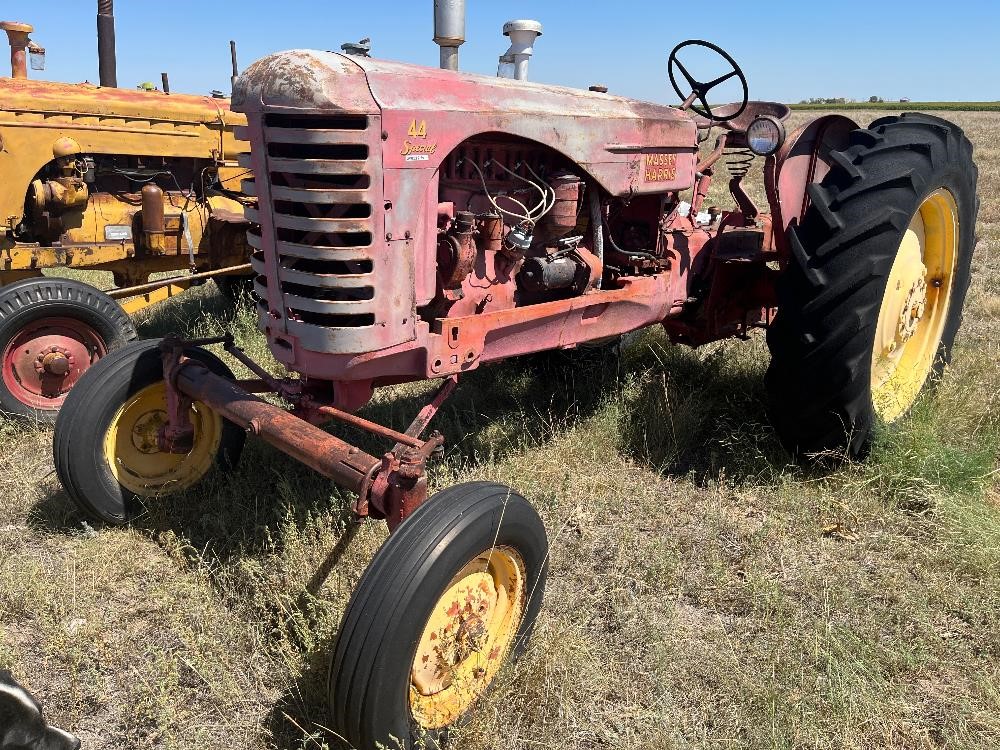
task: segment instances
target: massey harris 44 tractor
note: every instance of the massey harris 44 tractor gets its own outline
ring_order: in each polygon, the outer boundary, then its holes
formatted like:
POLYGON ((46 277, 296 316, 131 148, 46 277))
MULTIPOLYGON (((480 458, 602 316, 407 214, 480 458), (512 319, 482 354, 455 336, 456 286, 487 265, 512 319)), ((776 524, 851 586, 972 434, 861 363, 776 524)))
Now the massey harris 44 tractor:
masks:
MULTIPOLYGON (((524 644, 538 613, 546 575, 547 541, 540 519, 522 496, 504 485, 480 482, 450 486, 427 499, 426 464, 445 439, 427 426, 465 372, 516 356, 607 341, 644 326, 663 325, 672 341, 694 345, 765 329, 773 360, 767 377, 775 426, 791 452, 863 456, 875 425, 901 417, 946 361, 958 326, 969 277, 977 204, 971 144, 954 124, 921 114, 881 118, 864 129, 842 116, 823 116, 786 135, 787 106, 747 100, 745 77, 731 57, 703 41, 684 42, 669 57, 669 76, 683 104, 673 107, 522 81, 538 23, 508 23, 511 49, 501 60, 518 78, 494 78, 326 52, 292 51, 269 56, 247 69, 235 86, 234 107, 247 114, 252 179, 243 185, 257 204, 247 210, 260 321, 274 356, 297 376, 277 379, 228 340, 217 339, 257 377, 240 381, 198 342, 169 339, 132 344, 96 363, 67 398, 54 432, 55 463, 68 494, 89 514, 108 523, 126 523, 145 501, 191 487, 215 464, 233 466, 248 431, 356 493, 356 516, 386 520, 392 532, 361 579, 345 614, 330 670, 331 727, 357 747, 440 741, 524 644), (404 432, 389 429, 355 414, 378 386, 440 378, 441 386, 404 432), (768 210, 760 210, 744 191, 739 167, 728 184, 736 207, 722 212, 702 205, 719 161, 735 152, 741 164, 762 157, 768 210), (350 424, 387 440, 385 454, 371 455, 317 425, 350 424), (703 83, 685 58, 695 47, 709 48, 725 58, 730 72, 703 83), (710 104, 715 86, 739 80, 744 97, 726 107, 710 104), (714 127, 720 131, 713 150, 700 153, 699 140, 714 127)), ((437 35, 445 67, 455 67, 462 24, 438 2, 437 35)))
POLYGON ((52 421, 70 389, 97 359, 137 337, 129 314, 220 273, 230 285, 247 262, 246 227, 238 189, 247 169, 237 166, 233 127, 246 121, 224 99, 116 88, 111 0, 100 0, 98 17, 101 86, 33 81, 27 79, 27 57, 40 58, 44 51, 29 40, 31 25, 3 22, 11 47, 12 77, 0 79, 0 287, 0 413, 36 421, 52 421), (43 276, 43 270, 55 268, 112 272, 115 288, 106 293, 80 280, 43 276))

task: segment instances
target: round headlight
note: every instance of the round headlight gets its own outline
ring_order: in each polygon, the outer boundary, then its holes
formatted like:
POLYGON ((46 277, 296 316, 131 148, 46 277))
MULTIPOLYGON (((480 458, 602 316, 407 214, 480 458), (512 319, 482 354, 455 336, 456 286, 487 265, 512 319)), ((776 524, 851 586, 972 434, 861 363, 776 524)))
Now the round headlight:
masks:
POLYGON ((756 118, 749 126, 746 133, 748 145, 751 151, 760 156, 768 156, 776 152, 782 144, 785 134, 783 124, 777 119, 767 115, 756 118))

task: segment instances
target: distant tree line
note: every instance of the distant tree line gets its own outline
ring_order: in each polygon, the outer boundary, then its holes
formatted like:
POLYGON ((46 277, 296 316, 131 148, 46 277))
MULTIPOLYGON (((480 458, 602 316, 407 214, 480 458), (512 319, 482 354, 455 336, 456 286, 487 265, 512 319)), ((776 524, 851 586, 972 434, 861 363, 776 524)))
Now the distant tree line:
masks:
MULTIPOLYGON (((815 97, 802 100, 798 104, 805 105, 840 105, 856 103, 857 100, 852 98, 838 97, 825 98, 821 97, 815 97)), ((872 96, 867 99, 867 103, 886 103, 885 99, 879 96, 872 96)), ((901 98, 899 102, 910 102, 909 98, 901 98)))
POLYGON ((799 101, 799 104, 832 105, 854 103, 856 100, 852 98, 838 97, 829 98, 817 97, 807 99, 799 101))

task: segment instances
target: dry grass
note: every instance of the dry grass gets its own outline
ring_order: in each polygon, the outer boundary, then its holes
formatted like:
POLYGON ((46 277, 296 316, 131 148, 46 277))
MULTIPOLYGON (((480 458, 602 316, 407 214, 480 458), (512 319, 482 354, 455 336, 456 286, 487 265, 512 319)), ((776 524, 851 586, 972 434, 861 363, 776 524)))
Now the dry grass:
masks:
MULTIPOLYGON (((515 362, 473 374, 439 418, 452 450, 433 475, 434 486, 485 476, 511 483, 537 504, 550 533, 553 571, 538 629, 525 658, 504 673, 499 686, 454 744, 464 750, 551 748, 984 748, 1000 746, 1000 494, 996 475, 1000 435, 1000 200, 1000 127, 989 113, 951 113, 976 144, 982 202, 975 279, 954 364, 936 396, 925 399, 899 429, 882 437, 870 461, 819 477, 789 466, 765 419, 761 381, 768 355, 761 339, 715 345, 695 352, 669 347, 657 331, 630 340, 621 360, 541 378, 529 364, 515 362)), ((52 720, 81 734, 86 748, 323 748, 333 740, 325 731, 325 663, 351 588, 385 534, 373 523, 339 546, 349 522, 344 496, 263 444, 249 443, 241 474, 212 477, 195 492, 155 505, 129 529, 94 529, 83 523, 52 476, 48 432, 2 424, 0 439, 0 666, 9 666, 42 699, 52 720)), ((157 310, 141 327, 147 336, 171 329, 203 334, 230 326, 257 357, 266 352, 246 309, 232 315, 210 285, 157 310)), ((420 384, 383 394, 366 412, 398 426, 406 423, 428 386, 420 384)))

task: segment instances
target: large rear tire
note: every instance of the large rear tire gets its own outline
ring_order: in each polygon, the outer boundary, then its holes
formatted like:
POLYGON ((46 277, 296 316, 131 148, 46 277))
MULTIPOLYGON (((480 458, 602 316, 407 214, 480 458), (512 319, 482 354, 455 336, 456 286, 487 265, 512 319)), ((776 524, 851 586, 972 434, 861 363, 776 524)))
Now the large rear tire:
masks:
POLYGON ((461 721, 488 687, 507 658, 519 656, 532 629, 540 607, 547 569, 547 541, 541 519, 524 498, 502 485, 485 481, 452 486, 429 499, 384 543, 365 572, 348 605, 331 666, 329 685, 333 728, 356 748, 438 748, 450 727, 461 721))
MULTIPOLYGON (((192 403, 189 414, 195 429, 192 449, 183 455, 160 451, 156 435, 166 419, 166 393, 158 339, 132 343, 97 362, 67 397, 56 423, 53 444, 54 462, 58 477, 70 498, 90 517, 111 524, 124 524, 141 509, 140 499, 170 495, 197 484, 214 465, 226 470, 237 463, 245 441, 245 432, 200 402, 192 403)), ((199 360, 217 375, 233 378, 228 366, 205 349, 192 348, 185 351, 186 356, 199 360)))
POLYGON ((129 317, 116 301, 95 288, 76 280, 55 278, 32 278, 13 283, 0 289, 0 411, 6 415, 43 423, 53 423, 69 392, 80 378, 97 360, 137 337, 136 331, 129 317))
POLYGON ((857 458, 867 454, 876 423, 895 421, 908 412, 923 389, 937 379, 950 358, 969 282, 977 208, 977 170, 972 158, 972 145, 956 125, 936 117, 908 112, 902 116, 886 117, 852 133, 848 149, 830 154, 833 166, 822 182, 808 188, 811 202, 799 226, 790 230, 791 259, 778 284, 779 311, 766 337, 773 357, 767 375, 772 420, 785 446, 796 455, 829 454, 857 458))

